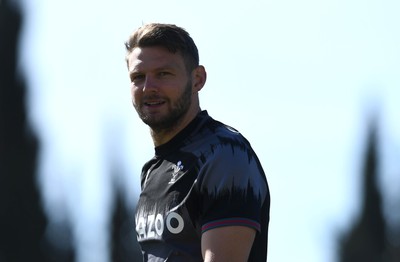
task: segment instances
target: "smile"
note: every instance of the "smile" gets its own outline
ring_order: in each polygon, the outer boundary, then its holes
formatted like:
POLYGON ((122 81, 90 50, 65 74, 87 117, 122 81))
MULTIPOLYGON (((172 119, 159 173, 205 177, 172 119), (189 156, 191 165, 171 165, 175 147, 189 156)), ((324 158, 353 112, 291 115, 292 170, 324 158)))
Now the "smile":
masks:
POLYGON ((147 101, 149 102, 144 102, 144 105, 147 106, 154 106, 161 105, 165 103, 164 101, 147 101))

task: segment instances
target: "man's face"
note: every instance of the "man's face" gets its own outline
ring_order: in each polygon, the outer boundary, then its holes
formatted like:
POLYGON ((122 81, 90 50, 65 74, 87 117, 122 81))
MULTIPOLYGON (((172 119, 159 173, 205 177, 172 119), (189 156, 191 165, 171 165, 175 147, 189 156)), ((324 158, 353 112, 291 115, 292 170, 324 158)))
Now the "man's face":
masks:
POLYGON ((128 69, 131 82, 131 88, 132 102, 140 118, 155 131, 169 130, 177 126, 184 119, 192 104, 192 83, 190 74, 187 73, 183 57, 178 53, 170 53, 167 49, 160 47, 147 47, 145 48, 135 48, 128 57, 128 69))

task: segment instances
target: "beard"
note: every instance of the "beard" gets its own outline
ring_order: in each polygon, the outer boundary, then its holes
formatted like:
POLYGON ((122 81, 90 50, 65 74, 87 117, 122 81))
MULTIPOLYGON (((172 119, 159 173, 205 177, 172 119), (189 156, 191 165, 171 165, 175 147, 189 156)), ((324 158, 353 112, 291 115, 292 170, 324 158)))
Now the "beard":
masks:
POLYGON ((189 80, 186 85, 183 92, 179 98, 174 102, 168 99, 166 102, 170 104, 170 107, 166 115, 160 117, 158 116, 151 116, 150 114, 146 114, 140 107, 139 105, 134 105, 135 108, 141 120, 151 128, 154 132, 158 133, 164 131, 168 131, 174 129, 174 127, 178 125, 188 111, 190 107, 192 98, 192 82, 189 80))

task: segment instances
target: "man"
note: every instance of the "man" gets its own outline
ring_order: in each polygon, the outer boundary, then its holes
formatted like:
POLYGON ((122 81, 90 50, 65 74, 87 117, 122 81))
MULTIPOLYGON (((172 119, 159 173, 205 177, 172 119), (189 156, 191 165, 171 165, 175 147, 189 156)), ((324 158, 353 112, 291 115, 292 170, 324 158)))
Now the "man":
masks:
POLYGON ((137 237, 142 250, 144 261, 166 261, 177 262, 204 261, 208 262, 217 261, 266 261, 270 198, 268 187, 264 172, 258 159, 247 140, 237 131, 211 118, 206 111, 201 111, 198 94, 206 82, 206 72, 204 67, 200 65, 197 47, 187 32, 183 29, 174 25, 164 24, 147 24, 135 31, 126 43, 127 53, 126 59, 131 83, 132 103, 142 121, 149 126, 155 149, 155 156, 143 166, 141 177, 141 193, 136 212, 136 225, 137 237))

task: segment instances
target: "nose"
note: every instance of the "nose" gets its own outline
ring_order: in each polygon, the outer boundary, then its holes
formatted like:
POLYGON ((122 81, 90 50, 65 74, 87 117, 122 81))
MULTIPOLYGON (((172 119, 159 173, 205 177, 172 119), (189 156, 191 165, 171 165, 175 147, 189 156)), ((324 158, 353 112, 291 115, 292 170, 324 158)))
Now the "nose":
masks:
POLYGON ((158 88, 157 87, 156 79, 150 76, 146 76, 145 81, 143 87, 143 92, 156 92, 158 88))

